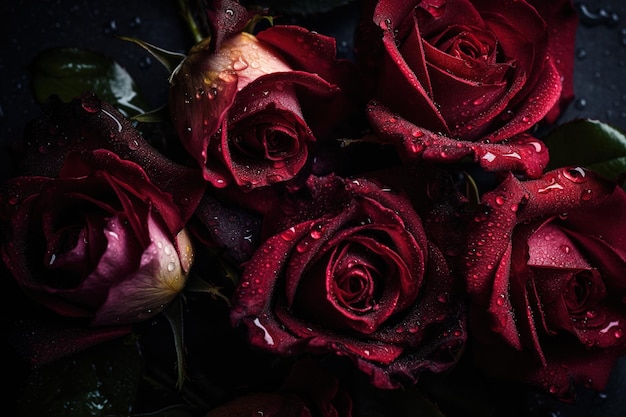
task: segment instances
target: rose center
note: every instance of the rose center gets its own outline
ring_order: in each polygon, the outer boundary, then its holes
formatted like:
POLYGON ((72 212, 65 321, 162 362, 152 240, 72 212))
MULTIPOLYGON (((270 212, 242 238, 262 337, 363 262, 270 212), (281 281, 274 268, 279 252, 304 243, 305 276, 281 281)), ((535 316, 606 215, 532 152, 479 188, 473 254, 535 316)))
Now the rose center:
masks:
POLYGON ((565 297, 565 301, 568 309, 572 315, 584 314, 596 305, 604 292, 602 284, 598 289, 598 282, 602 282, 597 270, 583 270, 574 274, 571 278, 566 289, 565 297))
POLYGON ((256 123, 252 120, 250 124, 244 123, 241 129, 233 134, 233 143, 236 149, 241 156, 249 157, 254 159, 263 158, 271 160, 280 160, 288 158, 294 155, 299 151, 298 132, 288 121, 281 119, 282 122, 274 123, 256 123))

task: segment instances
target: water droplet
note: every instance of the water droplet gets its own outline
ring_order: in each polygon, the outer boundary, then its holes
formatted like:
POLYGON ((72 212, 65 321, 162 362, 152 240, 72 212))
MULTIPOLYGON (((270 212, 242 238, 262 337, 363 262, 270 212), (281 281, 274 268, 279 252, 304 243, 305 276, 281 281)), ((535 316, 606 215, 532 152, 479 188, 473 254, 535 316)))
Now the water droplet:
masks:
POLYGON ((500 294, 496 301, 496 303, 498 306, 502 306, 504 305, 506 300, 505 301, 505 296, 504 294, 500 294))
POLYGON ((299 253, 303 253, 307 251, 309 243, 306 241, 301 241, 296 245, 296 249, 299 253))
POLYGON ((232 66, 235 71, 241 71, 247 68, 248 68, 248 64, 240 55, 237 60, 233 62, 232 66))
POLYGON ((569 180, 575 183, 582 183, 588 180, 584 168, 580 167, 574 167, 576 168, 567 169, 563 171, 563 176, 569 180))
POLYGON ((533 146, 535 148, 535 152, 539 153, 540 152, 543 150, 543 147, 541 143, 533 141, 529 142, 529 144, 533 146))
POLYGON ((137 150, 139 147, 139 143, 136 139, 132 139, 128 144, 129 149, 133 150, 137 150))
POLYGON ((613 334, 615 338, 620 339, 622 338, 624 334, 622 329, 616 329, 613 333, 613 334))
POLYGON ((294 239, 296 234, 295 228, 293 227, 290 228, 280 233, 280 237, 284 240, 286 241, 290 241, 294 239))
POLYGON ((226 15, 231 16, 231 17, 234 16, 234 11, 232 9, 228 8, 225 11, 226 15))
POLYGON ((563 244, 563 245, 560 246, 560 250, 564 253, 569 254, 571 251, 571 247, 568 245, 563 244))
POLYGON ((619 22, 619 16, 617 13, 608 11, 607 9, 601 8, 594 11, 590 10, 588 5, 581 3, 577 5, 581 24, 588 26, 604 25, 610 27, 617 25, 619 22))
POLYGON ((314 226, 310 233, 311 238, 316 239, 316 240, 321 238, 322 236, 323 227, 321 224, 317 224, 319 225, 314 226))
POLYGON ((145 69, 149 68, 152 65, 153 61, 152 62, 152 57, 148 56, 144 56, 139 59, 138 64, 137 64, 140 69, 145 69))
POLYGON ((424 147, 422 143, 420 142, 416 142, 412 141, 409 145, 408 147, 408 151, 414 154, 417 154, 423 151, 424 147))
POLYGON ((139 16, 135 16, 130 22, 129 24, 130 28, 138 28, 141 24, 142 22, 140 17, 139 16))
POLYGON ((272 337, 269 333, 266 327, 261 324, 259 318, 255 318, 253 321, 254 325, 263 331, 264 335, 264 339, 267 344, 270 345, 274 345, 274 341, 272 337))
POLYGON ((561 190, 565 188, 560 184, 558 183, 553 179, 552 178, 552 183, 549 185, 543 188, 537 190, 537 192, 542 194, 552 191, 550 190, 559 189, 561 190))
POLYGON ((587 101, 585 98, 581 97, 576 100, 574 106, 575 104, 576 109, 580 110, 584 110, 587 106, 587 101))
POLYGON ((248 281, 242 281, 240 284, 240 286, 244 288, 248 288, 250 286, 250 282, 248 281))
POLYGON ((217 97, 218 93, 218 91, 216 87, 211 87, 208 92, 207 96, 209 99, 213 99, 217 97))
POLYGON ((81 106, 86 112, 90 113, 94 113, 98 112, 101 108, 100 102, 97 99, 88 97, 81 100, 81 106))
POLYGON ((590 189, 584 189, 580 196, 581 200, 586 201, 588 201, 592 199, 593 195, 593 191, 590 189))
POLYGON ((586 58, 588 54, 586 50, 582 48, 581 48, 576 51, 576 55, 578 59, 582 60, 586 58))
POLYGON ((472 104, 476 106, 480 105, 484 103, 486 99, 486 95, 483 95, 473 100, 472 104))
POLYGON ((495 199, 496 204, 500 205, 500 206, 504 204, 505 202, 506 201, 504 196, 498 195, 495 199))
POLYGON ((167 271, 171 272, 174 271, 175 267, 175 266, 174 262, 169 262, 167 265, 167 271))

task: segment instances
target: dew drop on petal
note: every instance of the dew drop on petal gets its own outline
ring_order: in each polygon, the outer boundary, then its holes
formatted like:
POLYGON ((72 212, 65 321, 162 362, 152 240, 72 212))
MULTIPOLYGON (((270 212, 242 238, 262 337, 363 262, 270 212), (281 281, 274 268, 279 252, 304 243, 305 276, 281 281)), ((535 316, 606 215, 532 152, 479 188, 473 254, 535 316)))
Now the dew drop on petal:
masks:
POLYGON ((574 167, 576 168, 567 169, 563 171, 563 176, 569 180, 575 183, 582 183, 586 181, 587 179, 585 170, 581 167, 574 167))
POLYGON ((593 193, 591 189, 584 189, 580 196, 581 200, 586 201, 588 201, 592 199, 593 195, 593 193))
POLYGON ((295 237, 295 229, 296 228, 292 227, 280 233, 280 237, 284 240, 286 241, 290 241, 294 239, 295 237))
POLYGON ((299 253, 303 253, 307 251, 308 249, 308 242, 306 241, 301 241, 296 245, 296 249, 299 253))
POLYGON ((504 294, 500 294, 496 301, 496 304, 499 306, 503 306, 505 303, 505 296, 504 294))
POLYGON ((321 230, 313 229, 315 230, 311 230, 310 234, 311 238, 316 239, 316 240, 321 238, 322 234, 322 232, 321 230))

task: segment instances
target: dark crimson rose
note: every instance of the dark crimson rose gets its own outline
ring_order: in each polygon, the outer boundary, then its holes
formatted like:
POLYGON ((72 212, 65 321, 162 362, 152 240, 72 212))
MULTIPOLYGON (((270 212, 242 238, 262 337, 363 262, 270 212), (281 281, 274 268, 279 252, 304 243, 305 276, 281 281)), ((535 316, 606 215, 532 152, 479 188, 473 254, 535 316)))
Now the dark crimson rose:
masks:
POLYGON ((599 390, 604 388, 616 358, 626 352, 626 218, 626 195, 622 189, 585 169, 577 167, 550 171, 538 180, 520 181, 510 175, 500 186, 484 195, 478 212, 469 229, 469 249, 466 266, 467 287, 471 300, 472 333, 477 344, 476 352, 483 368, 500 376, 531 382, 558 396, 567 397, 574 382, 599 390))
POLYGON ((0 248, 2 258, 9 272, 26 295, 76 327, 91 327, 124 326, 144 320, 162 311, 183 288, 193 257, 193 248, 184 227, 179 208, 173 203, 172 196, 155 186, 140 166, 107 150, 69 152, 57 177, 23 176, 9 179, 4 186, 2 196, 2 218, 4 231, 0 248))
MULTIPOLYGON (((261 187, 291 179, 302 170, 308 160, 311 145, 326 134, 346 111, 338 86, 346 74, 348 62, 335 60, 336 51, 334 39, 294 26, 276 26, 260 31, 257 36, 242 31, 220 37, 219 43, 210 37, 194 46, 180 66, 172 75, 169 101, 173 119, 183 144, 202 169, 204 178, 214 186, 222 188, 232 184, 245 189, 261 187)), ((223 16, 216 11, 212 16, 223 16)))
POLYGON ((309 359, 305 358, 295 363, 285 382, 275 392, 260 392, 248 394, 230 401, 211 410, 206 417, 246 417, 253 416, 276 417, 352 417, 352 401, 350 397, 339 385, 338 379, 324 370, 309 359))
POLYGON ((265 217, 264 229, 267 237, 243 268, 241 279, 233 299, 231 317, 234 325, 246 327, 251 344, 278 354, 290 355, 301 352, 332 353, 350 358, 360 370, 369 375, 374 386, 385 388, 397 387, 406 382, 414 382, 422 370, 442 371, 454 363, 465 337, 463 304, 452 299, 452 275, 441 251, 428 239, 420 218, 405 195, 364 178, 345 179, 332 175, 324 177, 309 177, 305 187, 282 201, 273 214, 265 217))
POLYGON ((102 149, 107 149, 124 159, 140 165, 155 186, 169 194, 180 211, 181 218, 185 222, 192 216, 207 186, 197 168, 190 168, 174 161, 162 154, 146 140, 138 130, 133 126, 133 122, 125 117, 114 107, 88 92, 68 103, 61 102, 58 97, 53 96, 48 99, 41 115, 27 126, 24 134, 22 152, 16 160, 16 171, 11 176, 34 176, 57 177, 65 161, 66 156, 72 151, 84 151, 102 149))
MULTIPOLYGON (((485 143, 498 143, 512 139, 546 118, 553 123, 561 110, 572 98, 574 45, 577 17, 570 0, 548 2, 519 0, 379 0, 364 15, 368 20, 361 25, 356 44, 359 56, 372 80, 372 97, 382 113, 396 114, 415 126, 413 130, 434 150, 431 157, 444 161, 451 160, 451 155, 440 155, 441 149, 450 146, 449 142, 462 141, 485 143)), ((370 116, 376 127, 387 114, 370 116)))

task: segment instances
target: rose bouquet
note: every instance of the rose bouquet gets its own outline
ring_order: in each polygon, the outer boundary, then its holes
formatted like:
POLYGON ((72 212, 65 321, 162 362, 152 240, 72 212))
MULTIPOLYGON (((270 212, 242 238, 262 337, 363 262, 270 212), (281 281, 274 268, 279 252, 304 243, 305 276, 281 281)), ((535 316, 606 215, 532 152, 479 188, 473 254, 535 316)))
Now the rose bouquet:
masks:
POLYGON ((319 13, 345 3, 280 5, 217 0, 193 8, 181 1, 183 15, 196 39, 185 53, 169 52, 146 40, 121 36, 127 47, 144 48, 169 71, 163 107, 146 112, 110 87, 133 83, 119 68, 94 52, 60 49, 38 56, 33 86, 44 107, 12 150, 15 168, 1 186, 0 217, 2 228, 3 291, 15 300, 2 319, 3 346, 17 362, 17 415, 114 416, 483 416, 542 415, 589 392, 602 392, 617 361, 626 351, 626 194, 624 190, 626 139, 619 130, 595 120, 559 121, 574 98, 574 43, 579 15, 570 0, 365 0, 351 4, 357 15, 352 58, 339 57, 335 38, 308 29, 304 19, 281 23, 281 14, 319 13), (84 68, 113 68, 85 81, 84 68))

